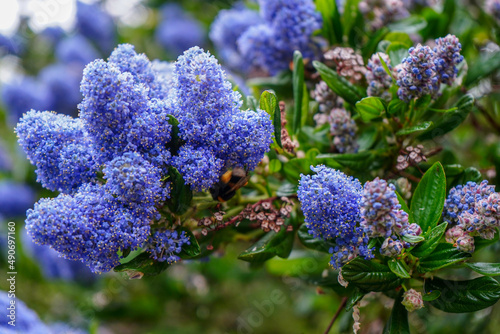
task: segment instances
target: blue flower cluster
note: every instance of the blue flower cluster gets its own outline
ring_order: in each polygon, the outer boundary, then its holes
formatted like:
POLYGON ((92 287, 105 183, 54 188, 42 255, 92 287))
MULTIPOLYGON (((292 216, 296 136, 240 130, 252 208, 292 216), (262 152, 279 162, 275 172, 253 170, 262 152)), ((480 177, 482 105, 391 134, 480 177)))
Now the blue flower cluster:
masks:
POLYGON ((35 201, 36 193, 28 184, 18 183, 8 180, 2 180, 0 183, 0 217, 11 218, 25 215, 27 209, 31 207, 35 201))
POLYGON ((409 56, 403 59, 401 64, 396 67, 398 74, 397 84, 401 87, 398 90, 398 95, 401 100, 408 102, 413 99, 429 94, 435 96, 439 88, 438 81, 438 76, 436 72, 436 67, 434 63, 435 55, 433 51, 430 47, 419 44, 415 47, 411 47, 408 52, 409 56))
POLYGON ((103 10, 96 4, 89 4, 79 1, 77 3, 76 26, 79 32, 84 36, 98 45, 99 49, 103 52, 107 53, 113 48, 116 39, 115 26, 112 17, 107 12, 103 10))
POLYGON ((397 85, 401 87, 398 90, 398 95, 400 99, 406 102, 424 95, 429 94, 433 97, 439 96, 440 83, 450 85, 454 83, 458 70, 456 65, 463 61, 463 56, 460 55, 461 47, 457 37, 449 34, 445 37, 436 39, 436 46, 433 50, 427 46, 418 45, 409 49, 409 56, 403 59, 402 63, 396 67, 398 75, 397 85))
POLYGON ((219 56, 222 60, 229 68, 246 72, 249 66, 242 58, 237 47, 237 40, 244 32, 252 26, 260 24, 263 21, 257 11, 244 8, 232 8, 234 9, 222 10, 220 11, 212 24, 209 36, 216 48, 219 56))
MULTIPOLYGON (((85 68, 81 85, 83 100, 79 105, 80 119, 48 112, 29 111, 20 121, 16 129, 20 144, 30 160, 37 168, 38 179, 44 187, 62 193, 54 199, 42 199, 27 214, 26 227, 30 236, 39 244, 51 246, 65 258, 85 262, 93 272, 105 272, 119 264, 119 251, 133 250, 143 246, 150 237, 151 223, 161 218, 158 210, 169 196, 170 184, 166 182, 170 166, 178 167, 186 182, 195 190, 205 190, 213 186, 227 169, 238 166, 253 170, 271 145, 273 128, 268 115, 263 111, 241 111, 241 97, 225 79, 225 74, 212 56, 197 47, 190 49, 175 63, 173 73, 169 64, 157 63, 153 66, 146 56, 135 52, 133 46, 125 44, 117 47, 106 61, 100 59, 92 62, 85 68), (180 148, 170 151, 173 116, 178 120, 180 148)), ((161 243, 167 246, 169 237, 178 238, 174 235, 163 234, 161 243)), ((185 240, 181 237, 177 247, 181 247, 185 240)))
POLYGON ((371 250, 367 248, 368 237, 363 234, 363 228, 359 226, 360 220, 360 204, 363 190, 361 184, 358 180, 348 176, 339 171, 321 165, 310 169, 317 173, 313 175, 301 175, 297 194, 300 201, 309 233, 315 237, 334 241, 336 246, 329 251, 333 254, 330 264, 337 270, 351 259, 359 255, 367 259, 372 257, 371 250))
POLYGON ((456 65, 463 61, 464 57, 460 53, 462 47, 457 37, 449 34, 445 37, 436 39, 436 46, 434 50, 436 57, 435 61, 436 69, 440 82, 448 85, 452 85, 456 78, 458 70, 456 65))
POLYGON ((189 48, 195 46, 203 46, 205 43, 205 32, 203 26, 194 18, 188 13, 183 10, 182 7, 177 4, 167 4, 161 7, 160 18, 161 22, 157 27, 155 33, 156 42, 172 55, 176 57, 189 48))
POLYGON ((473 236, 478 236, 484 239, 493 239, 497 227, 500 227, 500 212, 499 208, 500 200, 500 194, 493 191, 495 187, 491 185, 485 180, 478 184, 474 182, 469 182, 464 186, 460 185, 451 189, 449 194, 445 202, 445 207, 443 213, 443 219, 451 225, 446 234, 446 240, 451 243, 455 244, 457 248, 463 251, 472 253, 475 249, 473 236))
POLYGON ((183 245, 190 245, 189 238, 184 231, 180 232, 173 230, 157 230, 152 236, 148 243, 147 250, 151 253, 151 257, 156 260, 160 262, 168 261, 166 262, 170 264, 174 263, 180 260, 178 255, 181 251, 183 245))
POLYGON ((263 70, 272 75, 289 67, 289 63, 292 59, 294 50, 299 50, 307 58, 314 58, 317 46, 311 39, 312 33, 321 28, 322 23, 320 14, 316 10, 312 0, 259 0, 260 10, 260 19, 247 11, 243 11, 246 24, 242 22, 243 16, 235 20, 235 12, 223 12, 216 18, 210 35, 217 47, 221 47, 221 53, 229 54, 237 62, 253 69, 263 70), (231 52, 237 49, 243 62, 231 52), (221 42, 226 35, 228 38, 227 42, 221 42), (235 35, 227 33, 223 31, 233 31, 235 35), (234 46, 233 41, 236 41, 237 47, 234 46))
POLYGON ((384 68, 380 58, 384 61, 391 73, 393 70, 389 56, 384 53, 379 52, 373 55, 368 61, 367 66, 366 64, 367 71, 365 75, 368 85, 367 92, 368 96, 377 96, 382 98, 388 101, 391 99, 391 95, 388 91, 392 84, 392 77, 388 74, 384 68))

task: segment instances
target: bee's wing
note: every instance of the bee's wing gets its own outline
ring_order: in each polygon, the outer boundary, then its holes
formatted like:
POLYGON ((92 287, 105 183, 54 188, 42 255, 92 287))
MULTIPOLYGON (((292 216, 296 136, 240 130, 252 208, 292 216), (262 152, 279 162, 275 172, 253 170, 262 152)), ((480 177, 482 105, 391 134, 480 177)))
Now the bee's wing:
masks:
POLYGON ((235 191, 240 188, 246 185, 247 184, 250 177, 248 175, 240 179, 233 185, 231 187, 227 192, 228 193, 235 191))

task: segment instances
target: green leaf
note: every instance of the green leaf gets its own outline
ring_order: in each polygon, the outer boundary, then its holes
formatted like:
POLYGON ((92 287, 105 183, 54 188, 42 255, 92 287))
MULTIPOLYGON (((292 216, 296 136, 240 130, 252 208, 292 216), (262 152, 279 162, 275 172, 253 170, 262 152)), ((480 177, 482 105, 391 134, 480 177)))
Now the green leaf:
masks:
POLYGON ((429 140, 439 136, 441 136, 451 131, 460 125, 465 119, 472 109, 474 103, 474 99, 472 95, 469 94, 464 96, 456 103, 455 107, 457 108, 455 111, 449 112, 443 114, 439 114, 439 119, 434 121, 434 125, 423 133, 417 138, 420 140, 429 140))
POLYGON ((465 266, 469 267, 469 268, 478 273, 487 276, 500 276, 500 263, 481 263, 477 262, 479 263, 465 263, 465 266))
POLYGON ((181 227, 176 229, 176 231, 180 234, 181 232, 185 232, 185 233, 189 239, 190 243, 188 246, 188 244, 184 244, 181 249, 181 251, 178 255, 180 258, 185 259, 190 259, 195 257, 201 254, 201 250, 200 245, 199 245, 197 240, 189 228, 181 227))
POLYGON ((469 167, 464 170, 464 174, 459 178, 459 183, 461 184, 465 184, 470 181, 476 182, 480 182, 482 180, 482 176, 480 171, 473 167, 469 167))
POLYGON ((294 250, 288 259, 283 259, 275 257, 265 262, 265 265, 268 272, 273 275, 279 276, 300 277, 307 277, 320 276, 327 266, 328 268, 329 256, 325 254, 318 258, 318 254, 312 251, 296 251, 294 250))
POLYGON ((435 277, 433 280, 427 279, 424 285, 424 291, 429 292, 437 290, 441 292, 441 297, 429 302, 431 305, 445 312, 454 313, 461 313, 474 312, 494 305, 500 298, 500 284, 494 278, 488 277, 480 277, 472 280, 460 281, 446 280, 435 277))
POLYGON ((483 239, 479 237, 474 237, 475 252, 479 251, 481 249, 496 243, 499 239, 499 234, 498 229, 495 228, 496 232, 493 239, 489 240, 487 239, 483 239))
POLYGON ((343 24, 344 32, 350 32, 355 22, 358 12, 358 5, 360 1, 361 0, 346 0, 344 3, 343 24))
POLYGON ((384 164, 385 160, 388 156, 388 150, 370 150, 357 153, 331 154, 320 154, 315 158, 319 160, 324 159, 332 159, 338 164, 342 166, 350 168, 355 171, 362 171, 373 170, 379 168, 384 164))
POLYGON ((342 275, 345 280, 366 291, 383 291, 396 288, 401 285, 402 281, 397 275, 392 272, 388 266, 371 261, 368 261, 357 257, 342 267, 342 275))
POLYGON ((429 302, 434 300, 440 297, 441 296, 441 292, 439 290, 435 290, 433 291, 428 293, 424 293, 422 296, 423 301, 427 301, 429 302))
POLYGON ((340 18, 339 12, 335 0, 315 0, 316 9, 321 13, 323 19, 322 34, 329 42, 330 45, 334 45, 340 43, 342 40, 343 33, 340 18))
MULTIPOLYGON (((412 16, 394 23, 388 24, 387 26, 391 31, 395 31, 404 32, 409 34, 416 33, 427 26, 427 22, 423 17, 412 15, 412 16)), ((398 64, 393 64, 394 66, 398 64)))
POLYGON ((438 225, 428 232, 425 236, 426 240, 414 248, 411 252, 414 256, 419 257, 423 257, 427 256, 433 252, 438 245, 441 238, 445 232, 447 227, 448 223, 445 222, 438 225))
POLYGON ((353 105, 367 95, 365 93, 352 84, 346 79, 340 76, 334 71, 324 64, 317 61, 313 61, 313 65, 320 74, 322 79, 325 81, 330 88, 334 92, 341 97, 347 102, 353 105))
POLYGON ((459 251, 452 245, 448 243, 440 243, 436 248, 433 253, 426 257, 420 259, 419 266, 419 272, 423 273, 432 271, 440 269, 451 265, 464 260, 472 256, 471 254, 459 251))
POLYGON ((408 319, 408 312, 404 306, 400 303, 404 300, 403 299, 404 290, 402 288, 395 300, 393 307, 390 318, 388 320, 384 329, 383 334, 410 334, 408 319))
POLYGON ((352 309, 366 294, 367 293, 363 291, 356 287, 350 295, 346 303, 345 310, 348 311, 352 309))
POLYGON ((433 124, 433 122, 429 121, 428 122, 424 122, 416 125, 409 128, 403 129, 398 131, 398 132, 395 134, 399 136, 412 134, 424 131, 430 128, 433 124))
POLYGON ((463 173, 464 172, 464 168, 459 164, 448 164, 450 165, 445 165, 443 166, 445 173, 447 177, 452 177, 457 176, 463 173))
POLYGON ((298 237, 301 242, 304 246, 308 248, 317 250, 325 253, 329 253, 330 248, 335 247, 334 243, 326 241, 320 238, 315 238, 307 231, 309 230, 306 224, 302 224, 298 231, 298 237))
POLYGON ((407 213, 409 213, 409 209, 406 203, 406 202, 401 195, 397 192, 396 193, 398 200, 399 204, 401 205, 401 209, 407 213))
POLYGON ((384 40, 386 40, 390 42, 398 42, 402 44, 406 47, 406 50, 413 46, 413 42, 409 35, 407 33, 399 32, 389 32, 384 38, 384 40))
POLYGON ((159 262, 152 259, 149 252, 144 252, 139 255, 130 261, 126 263, 116 266, 114 269, 115 272, 123 272, 127 274, 130 279, 142 278, 144 276, 155 276, 159 274, 165 270, 170 266, 167 261, 163 262, 159 262))
POLYGON ((171 212, 175 214, 180 215, 186 212, 191 206, 192 196, 192 192, 189 186, 185 184, 182 176, 175 167, 168 167, 169 174, 167 175, 169 176, 168 180, 171 184, 170 198, 166 201, 167 205, 171 212))
POLYGON ((415 243, 419 243, 425 240, 425 238, 421 236, 407 235, 403 235, 402 238, 405 241, 413 244, 415 243))
MULTIPOLYGON (((256 110, 258 106, 258 104, 256 98, 253 96, 248 96, 247 99, 246 105, 248 109, 252 110, 256 110)), ((269 111, 264 109, 261 105, 261 108, 269 113, 269 111)))
POLYGON ((176 155, 178 150, 183 143, 179 136, 179 126, 178 128, 179 123, 177 119, 173 116, 172 115, 168 115, 169 121, 168 119, 168 123, 172 126, 171 132, 171 139, 167 145, 172 155, 176 155))
POLYGON ((421 227, 423 232, 425 233, 436 226, 441 217, 446 197, 446 180, 443 167, 440 162, 437 162, 428 169, 420 181, 416 189, 411 202, 409 218, 410 223, 416 223, 421 227))
POLYGON ((267 90, 262 93, 260 100, 260 108, 268 113, 273 121, 275 141, 279 147, 282 147, 281 138, 281 112, 279 108, 279 104, 277 98, 275 94, 267 90))
POLYGON ((381 117, 385 111, 385 105, 382 99, 375 97, 367 97, 356 103, 356 108, 364 122, 368 122, 373 119, 381 117))
POLYGON ((302 117, 302 103, 304 91, 304 65, 302 55, 299 50, 295 50, 293 56, 293 89, 294 103, 293 126, 293 133, 299 133, 302 117))
POLYGON ((408 108, 408 104, 398 99, 393 99, 389 104, 387 110, 388 108, 388 113, 391 115, 403 115, 406 111, 408 108))
POLYGON ((392 260, 388 262, 389 269, 395 274, 399 277, 406 279, 411 277, 411 275, 410 275, 405 267, 405 265, 398 260, 396 259, 392 259, 392 260))
POLYGON ((277 255, 278 257, 286 258, 290 254, 293 244, 294 232, 286 232, 286 228, 283 228, 277 233, 273 231, 267 233, 253 245, 238 256, 238 259, 250 262, 263 262, 277 255))
POLYGON ((396 65, 401 63, 404 58, 408 56, 408 49, 409 49, 405 44, 398 42, 392 42, 387 48, 386 53, 388 54, 391 61, 392 66, 396 66, 396 65))
POLYGON ((494 73, 500 69, 500 50, 495 52, 488 52, 483 55, 478 59, 470 64, 467 72, 467 76, 465 80, 465 86, 469 86, 473 84, 477 81, 494 73))

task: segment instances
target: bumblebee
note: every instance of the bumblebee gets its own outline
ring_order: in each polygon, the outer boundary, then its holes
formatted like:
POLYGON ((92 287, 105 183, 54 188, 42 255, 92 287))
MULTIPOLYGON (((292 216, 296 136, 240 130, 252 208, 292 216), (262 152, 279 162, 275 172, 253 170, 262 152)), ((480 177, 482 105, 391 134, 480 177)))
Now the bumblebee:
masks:
POLYGON ((243 168, 237 167, 233 169, 226 172, 220 177, 219 182, 214 185, 210 190, 210 192, 214 200, 217 200, 221 202, 227 201, 233 197, 238 189, 244 186, 248 183, 249 177, 248 173, 243 168))

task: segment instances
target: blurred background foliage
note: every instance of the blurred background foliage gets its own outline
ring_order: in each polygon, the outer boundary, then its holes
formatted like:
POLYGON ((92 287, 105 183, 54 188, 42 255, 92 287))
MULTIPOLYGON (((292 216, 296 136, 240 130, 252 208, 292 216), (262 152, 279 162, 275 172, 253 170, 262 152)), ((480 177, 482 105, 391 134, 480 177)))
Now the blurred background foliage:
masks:
MULTIPOLYGON (((56 194, 44 189, 37 183, 33 168, 18 147, 13 128, 21 113, 31 108, 52 110, 63 109, 66 114, 77 115, 79 77, 84 65, 95 56, 105 58, 117 43, 132 43, 137 51, 146 53, 150 59, 175 60, 182 50, 194 45, 200 45, 217 55, 208 37, 210 24, 221 9, 231 8, 235 2, 227 0, 140 1, 109 0, 84 3, 102 9, 103 19, 92 9, 86 25, 75 22, 64 30, 38 28, 27 15, 21 16, 17 29, 0 37, 0 82, 2 93, 0 107, 0 197, 1 232, 5 234, 7 221, 15 221, 17 234, 17 298, 23 301, 46 323, 62 322, 88 333, 317 333, 324 331, 341 302, 343 292, 319 284, 328 259, 305 249, 294 250, 288 260, 272 259, 262 267, 254 268, 247 263, 237 260, 237 256, 251 244, 248 240, 232 243, 202 261, 184 261, 171 267, 159 276, 133 280, 114 272, 97 276, 91 274, 87 267, 59 258, 44 247, 31 244, 24 232, 24 213, 41 197, 52 197, 56 194), (93 35, 92 23, 109 31, 93 35), (178 43, 171 44, 173 36, 178 36, 178 43), (65 99, 66 105, 59 105, 62 95, 65 99), (80 37, 84 42, 70 43, 80 37), (53 68, 54 74, 48 73, 47 68, 53 68)), ((458 164, 475 168, 500 191, 500 72, 483 79, 479 67, 468 86, 477 99, 477 107, 457 130, 445 136, 439 144, 444 150, 435 158, 445 164, 458 164)), ((488 59, 488 49, 498 50, 500 37, 498 22, 482 10, 482 1, 463 1, 445 1, 449 7, 441 13, 429 8, 419 8, 417 17, 423 25, 407 25, 407 33, 418 34, 423 41, 451 33, 459 37, 469 68, 488 59)), ((479 312, 467 314, 447 314, 434 309, 415 312, 410 317, 411 330, 416 333, 497 333, 500 329, 500 308, 499 304, 479 312)), ((389 316, 393 300, 379 293, 367 298, 374 301, 362 307, 361 333, 380 333, 389 316)), ((366 32, 362 20, 358 19, 347 44, 361 51, 365 60, 370 56, 368 39, 373 36, 366 32)), ((258 93, 267 88, 275 89, 280 99, 291 98, 291 91, 286 89, 286 72, 283 86, 271 80, 262 80, 253 90, 258 93)), ((352 331, 352 317, 350 312, 342 312, 331 333, 348 333, 352 331)), ((482 261, 496 261, 500 247, 498 243, 473 254, 482 261)), ((448 269, 442 277, 455 279, 470 278, 468 272, 462 269, 448 269)), ((300 139, 303 151, 320 145, 306 136, 300 139)), ((5 237, 1 237, 1 270, 6 272, 5 237)), ((0 279, 0 290, 8 290, 7 282, 0 279)), ((253 1, 246 1, 247 7, 257 7, 253 1)), ((28 1, 19 1, 20 7, 27 6, 28 1)))

